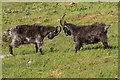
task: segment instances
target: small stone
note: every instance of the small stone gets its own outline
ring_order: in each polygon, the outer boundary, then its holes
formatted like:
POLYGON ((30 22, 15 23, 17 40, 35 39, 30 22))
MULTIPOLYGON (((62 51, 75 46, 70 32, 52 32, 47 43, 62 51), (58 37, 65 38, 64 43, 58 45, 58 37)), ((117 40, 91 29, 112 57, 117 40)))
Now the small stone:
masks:
POLYGON ((14 14, 13 14, 14 16, 16 15, 14 14))
POLYGON ((72 5, 76 3, 72 2, 67 5, 72 5))
POLYGON ((42 18, 42 16, 39 16, 38 19, 42 18))
POLYGON ((43 9, 41 8, 39 8, 39 11, 43 9))
POLYGON ((59 19, 56 21, 59 22, 61 20, 59 19))
POLYGON ((32 8, 37 8, 37 6, 33 6, 32 8))
POLYGON ((28 61, 28 64, 31 64, 32 62, 33 61, 28 61))

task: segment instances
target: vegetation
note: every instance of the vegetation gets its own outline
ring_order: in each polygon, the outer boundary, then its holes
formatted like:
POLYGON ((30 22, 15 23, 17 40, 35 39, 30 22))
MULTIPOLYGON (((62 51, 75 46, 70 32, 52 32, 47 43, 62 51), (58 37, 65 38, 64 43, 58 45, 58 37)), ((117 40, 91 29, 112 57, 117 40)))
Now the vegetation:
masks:
MULTIPOLYGON (((77 2, 76 4, 72 5, 67 5, 70 3, 54 2, 55 3, 48 2, 50 3, 44 2, 35 2, 37 3, 29 2, 28 3, 22 2, 12 2, 8 3, 4 2, 3 4, 2 2, 2 33, 7 29, 16 25, 28 24, 32 24, 37 23, 43 25, 49 25, 56 26, 61 25, 56 21, 59 19, 66 13, 65 19, 68 23, 69 22, 73 23, 77 25, 87 25, 92 24, 95 22, 103 22, 107 24, 113 24, 108 30, 108 41, 110 48, 111 49, 103 49, 103 46, 101 42, 97 44, 84 45, 78 53, 76 54, 74 48, 75 44, 73 41, 73 36, 66 37, 63 31, 56 37, 54 39, 50 40, 46 37, 44 41, 43 50, 44 54, 43 56, 39 53, 35 53, 35 49, 33 44, 23 45, 19 46, 19 48, 14 48, 14 52, 15 56, 11 56, 7 57, 2 60, 2 72, 3 78, 116 78, 118 73, 118 3, 104 2, 106 3, 95 3, 91 2, 87 3, 77 2)), ((9 37, 9 41, 5 42, 3 42, 2 47, 2 54, 9 54, 8 47, 8 46, 11 41, 9 37)))

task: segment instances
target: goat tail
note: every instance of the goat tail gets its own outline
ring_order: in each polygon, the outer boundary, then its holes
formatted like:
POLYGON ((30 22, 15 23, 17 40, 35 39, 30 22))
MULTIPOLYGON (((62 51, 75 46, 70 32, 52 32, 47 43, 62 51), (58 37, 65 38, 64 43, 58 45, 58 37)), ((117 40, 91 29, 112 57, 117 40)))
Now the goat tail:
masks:
POLYGON ((109 27, 113 25, 111 23, 110 25, 106 25, 104 28, 104 32, 106 32, 109 27))
POLYGON ((2 40, 5 41, 7 41, 7 39, 10 34, 9 35, 10 29, 7 29, 2 36, 2 40))

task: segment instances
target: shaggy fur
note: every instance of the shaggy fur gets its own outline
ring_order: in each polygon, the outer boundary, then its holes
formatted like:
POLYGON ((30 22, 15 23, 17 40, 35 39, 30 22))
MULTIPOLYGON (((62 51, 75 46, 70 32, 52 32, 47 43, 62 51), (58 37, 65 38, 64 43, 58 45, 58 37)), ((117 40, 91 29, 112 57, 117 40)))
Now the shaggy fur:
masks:
POLYGON ((97 43, 101 41, 103 43, 104 47, 104 49, 108 48, 109 47, 107 41, 107 29, 112 25, 106 25, 103 23, 97 23, 97 22, 91 25, 89 25, 77 26, 71 23, 67 23, 66 20, 63 25, 62 21, 63 23, 63 19, 65 15, 64 15, 60 21, 60 23, 63 28, 65 35, 67 36, 72 34, 75 42, 75 52, 78 52, 76 51, 81 49, 79 48, 83 46, 83 42, 85 44, 92 44, 97 43))
POLYGON ((11 36, 12 40, 11 44, 9 46, 9 50, 10 54, 14 55, 13 54, 12 48, 15 47, 17 47, 22 44, 34 43, 36 48, 36 54, 38 51, 38 47, 39 49, 41 54, 43 54, 42 50, 41 46, 42 48, 42 45, 44 37, 48 35, 48 38, 51 39, 58 35, 60 33, 61 29, 61 27, 59 32, 56 26, 56 28, 52 26, 43 26, 35 24, 33 25, 18 25, 9 29, 5 32, 3 36, 7 39, 6 37, 9 35, 11 36))

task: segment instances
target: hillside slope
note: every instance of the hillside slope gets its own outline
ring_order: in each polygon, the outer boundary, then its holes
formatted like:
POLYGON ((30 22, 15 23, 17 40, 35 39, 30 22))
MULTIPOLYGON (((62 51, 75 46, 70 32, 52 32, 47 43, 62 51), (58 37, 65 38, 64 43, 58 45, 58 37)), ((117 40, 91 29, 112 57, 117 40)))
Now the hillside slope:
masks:
MULTIPOLYGON (((7 29, 16 25, 28 24, 32 24, 37 23, 43 25, 49 25, 56 26, 60 25, 58 19, 60 19, 63 15, 65 13, 67 14, 64 19, 64 20, 68 22, 73 23, 76 25, 85 25, 92 24, 95 22, 103 22, 107 24, 113 24, 108 30, 108 42, 110 46, 110 49, 106 49, 106 50, 103 49, 103 45, 101 42, 96 44, 84 45, 78 53, 76 54, 74 49, 75 45, 73 41, 73 36, 70 36, 66 37, 63 31, 56 37, 54 39, 50 40, 46 37, 44 41, 43 50, 44 54, 43 56, 39 53, 35 53, 35 49, 33 44, 23 45, 19 46, 19 48, 14 48, 14 52, 15 56, 10 56, 3 59, 2 63, 3 67, 2 66, 3 72, 2 70, 3 78, 113 78, 117 77, 118 71, 118 3, 107 3, 109 2, 101 3, 87 3, 77 2, 76 4, 72 5, 67 5, 70 3, 54 2, 48 2, 50 3, 44 2, 37 3, 28 2, 30 3, 19 2, 17 3, 12 2, 8 3, 2 3, 2 33, 7 29)), ((8 47, 10 41, 6 42, 3 42, 2 47, 2 54, 9 54, 8 47)))

